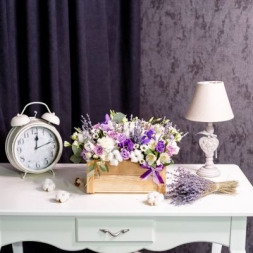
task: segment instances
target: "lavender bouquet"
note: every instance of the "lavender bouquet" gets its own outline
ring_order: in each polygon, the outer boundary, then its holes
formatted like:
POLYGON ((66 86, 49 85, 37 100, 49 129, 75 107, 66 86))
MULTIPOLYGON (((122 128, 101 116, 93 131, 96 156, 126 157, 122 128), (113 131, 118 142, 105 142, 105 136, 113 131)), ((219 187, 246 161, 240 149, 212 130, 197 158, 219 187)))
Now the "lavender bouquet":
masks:
POLYGON ((93 125, 88 115, 82 118, 82 128, 75 128, 75 131, 71 137, 72 143, 65 141, 64 144, 65 147, 72 147, 73 153, 70 160, 75 163, 85 162, 89 163, 88 169, 91 177, 94 172, 94 168, 98 168, 104 171, 109 171, 107 164, 117 166, 120 162, 129 160, 134 163, 138 163, 143 168, 148 170, 140 176, 143 180, 152 175, 155 183, 159 184, 164 183, 159 173, 167 166, 173 163, 172 156, 177 155, 180 149, 178 145, 184 135, 166 118, 160 118, 156 119, 152 118, 148 121, 131 116, 129 119, 123 114, 118 112, 110 111, 110 115, 106 114, 104 122, 93 125))
POLYGON ((172 199, 171 203, 175 205, 180 205, 189 204, 199 199, 200 198, 212 193, 217 192, 229 194, 235 194, 238 183, 237 181, 214 182, 205 178, 200 177, 183 168, 179 167, 175 171, 175 173, 169 173, 172 177, 172 182, 166 186, 168 190, 165 197, 172 199))

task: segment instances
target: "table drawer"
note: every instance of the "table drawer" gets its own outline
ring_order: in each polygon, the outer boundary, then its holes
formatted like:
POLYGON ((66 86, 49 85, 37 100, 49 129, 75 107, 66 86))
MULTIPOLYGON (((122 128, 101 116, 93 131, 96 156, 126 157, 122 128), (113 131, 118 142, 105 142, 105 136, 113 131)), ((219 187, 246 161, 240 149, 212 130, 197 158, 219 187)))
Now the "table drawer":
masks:
POLYGON ((76 240, 79 242, 110 242, 114 241, 117 242, 154 242, 154 218, 147 219, 133 218, 93 218, 83 218, 79 217, 81 218, 76 218, 76 240))

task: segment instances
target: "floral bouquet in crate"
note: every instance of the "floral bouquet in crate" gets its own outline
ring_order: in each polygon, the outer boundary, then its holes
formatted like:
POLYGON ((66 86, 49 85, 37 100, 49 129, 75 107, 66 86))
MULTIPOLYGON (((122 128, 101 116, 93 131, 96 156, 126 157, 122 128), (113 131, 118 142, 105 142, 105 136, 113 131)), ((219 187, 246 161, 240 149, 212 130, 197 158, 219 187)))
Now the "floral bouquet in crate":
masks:
POLYGON ((105 115, 105 121, 94 125, 91 122, 89 115, 82 117, 82 128, 75 128, 76 132, 71 135, 72 143, 65 141, 64 144, 65 147, 72 147, 73 153, 70 160, 75 163, 85 162, 89 163, 88 169, 90 177, 93 175, 96 167, 103 171, 109 171, 108 164, 116 166, 123 161, 130 161, 139 165, 146 170, 141 176, 142 179, 147 179, 152 173, 155 184, 160 184, 164 183, 159 173, 167 166, 173 163, 172 156, 178 154, 180 148, 178 145, 184 135, 166 118, 160 118, 156 119, 152 118, 148 121, 131 116, 129 119, 123 114, 118 112, 110 111, 110 115, 105 115))

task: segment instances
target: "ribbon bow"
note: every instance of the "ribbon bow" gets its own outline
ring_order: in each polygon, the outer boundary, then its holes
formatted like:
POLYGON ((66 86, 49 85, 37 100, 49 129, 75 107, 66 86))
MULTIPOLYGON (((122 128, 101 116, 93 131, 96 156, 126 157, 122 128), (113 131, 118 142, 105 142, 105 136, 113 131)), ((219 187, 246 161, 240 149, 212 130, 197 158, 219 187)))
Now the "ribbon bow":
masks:
POLYGON ((163 165, 160 165, 155 168, 152 167, 147 165, 141 165, 142 168, 147 169, 147 171, 143 173, 140 177, 142 180, 147 180, 152 173, 152 175, 154 183, 159 184, 157 185, 161 184, 164 184, 164 182, 161 176, 160 177, 160 173, 163 169, 163 165))

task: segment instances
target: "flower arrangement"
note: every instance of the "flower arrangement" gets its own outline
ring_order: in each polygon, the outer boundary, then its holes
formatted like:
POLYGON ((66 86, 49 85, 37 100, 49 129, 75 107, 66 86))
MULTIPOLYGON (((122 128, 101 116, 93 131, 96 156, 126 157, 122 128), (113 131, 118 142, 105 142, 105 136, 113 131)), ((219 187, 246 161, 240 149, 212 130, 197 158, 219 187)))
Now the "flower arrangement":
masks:
POLYGON ((130 161, 138 164, 143 168, 148 170, 140 176, 143 179, 147 179, 152 173, 154 182, 158 184, 164 183, 159 174, 165 167, 173 163, 172 156, 178 154, 180 148, 178 145, 184 135, 166 118, 160 118, 156 119, 152 118, 148 121, 131 116, 129 119, 123 114, 119 112, 110 111, 110 115, 105 115, 105 121, 94 125, 92 125, 89 115, 81 118, 82 128, 75 128, 76 131, 71 135, 72 143, 65 141, 64 144, 65 147, 72 147, 73 153, 70 160, 75 163, 85 162, 89 163, 88 169, 91 177, 94 174, 95 166, 104 171, 109 171, 107 164, 116 166, 123 161, 130 161))
POLYGON ((221 182, 214 182, 205 178, 200 177, 183 168, 179 167, 173 172, 167 173, 172 175, 172 182, 167 185, 168 189, 166 196, 166 198, 171 198, 171 203, 178 206, 179 205, 189 204, 199 199, 200 198, 215 192, 223 193, 228 194, 236 194, 236 187, 238 186, 238 182, 233 180, 229 181, 221 182))

